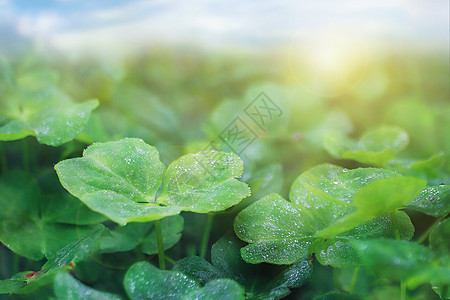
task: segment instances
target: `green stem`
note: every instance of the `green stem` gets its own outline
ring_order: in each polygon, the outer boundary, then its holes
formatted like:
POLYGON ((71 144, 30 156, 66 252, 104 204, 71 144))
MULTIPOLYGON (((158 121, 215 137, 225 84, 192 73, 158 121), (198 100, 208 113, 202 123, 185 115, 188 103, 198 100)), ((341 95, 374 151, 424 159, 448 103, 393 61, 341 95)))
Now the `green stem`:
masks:
POLYGON ((0 142, 0 164, 1 168, 0 170, 2 173, 3 174, 7 173, 8 168, 7 164, 7 160, 6 153, 4 148, 4 144, 0 142))
POLYGON ((159 266, 161 270, 165 270, 165 259, 164 250, 163 237, 161 227, 160 220, 156 220, 155 223, 155 229, 157 238, 158 254, 159 262, 159 266))
POLYGON ((395 238, 398 240, 402 239, 401 238, 399 230, 397 217, 394 211, 390 213, 390 218, 391 218, 395 235, 395 238))
POLYGON ((24 170, 28 172, 30 169, 30 164, 29 147, 28 142, 26 138, 22 140, 22 161, 24 170))
POLYGON ((350 288, 349 291, 350 294, 353 294, 356 283, 358 276, 360 268, 360 266, 356 266, 358 267, 355 267, 351 282, 350 288))
POLYGON ((201 248, 200 257, 205 258, 207 250, 207 248, 209 240, 212 227, 213 219, 213 213, 212 215, 211 213, 207 215, 207 222, 206 227, 203 233, 202 243, 201 244, 201 248))
POLYGON ((20 256, 16 254, 13 254, 12 271, 12 275, 14 275, 19 272, 19 266, 20 260, 20 256))
POLYGON ((339 291, 340 290, 339 277, 338 269, 337 268, 333 268, 333 279, 334 289, 335 291, 339 291))
POLYGON ((405 281, 401 281, 400 286, 400 300, 406 300, 406 285, 405 281))
POLYGON ((175 265, 176 261, 175 260, 171 258, 166 255, 165 256, 165 260, 166 260, 170 263, 174 265, 175 265))
POLYGON ((417 239, 417 243, 419 243, 419 244, 425 241, 432 229, 444 219, 449 215, 447 213, 447 215, 439 217, 439 218, 435 220, 431 226, 417 239))

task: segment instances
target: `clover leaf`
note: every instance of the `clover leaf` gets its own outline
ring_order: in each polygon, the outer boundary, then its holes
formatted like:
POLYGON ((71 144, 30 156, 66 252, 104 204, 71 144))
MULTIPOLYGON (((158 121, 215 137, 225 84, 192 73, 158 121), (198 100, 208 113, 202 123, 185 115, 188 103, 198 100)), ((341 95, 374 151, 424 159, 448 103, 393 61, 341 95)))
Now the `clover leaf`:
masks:
POLYGON ((383 126, 378 128, 366 131, 357 142, 344 136, 336 135, 329 135, 325 141, 325 149, 333 156, 337 158, 350 159, 361 163, 379 166, 383 166, 389 161, 395 158, 395 154, 406 148, 409 142, 408 134, 401 128, 394 126, 383 126))
POLYGON ((127 295, 133 300, 136 299, 244 299, 244 292, 241 286, 235 281, 228 279, 218 279, 210 281, 202 288, 199 283, 180 272, 174 271, 161 271, 149 263, 143 262, 138 262, 130 267, 125 276, 124 280, 124 284, 127 295))
POLYGON ((97 251, 99 238, 106 232, 106 228, 102 225, 97 225, 91 232, 83 236, 77 240, 68 244, 56 252, 48 260, 38 272, 28 272, 30 271, 21 272, 15 275, 10 279, 0 281, 0 294, 23 294, 28 293, 40 287, 53 282, 54 278, 58 273, 72 269, 76 263, 83 261, 90 255, 97 251))
POLYGON ((52 79, 52 74, 31 73, 20 77, 10 83, 9 87, 2 93, 2 97, 0 101, 0 141, 8 141, 21 139, 31 135, 36 137, 39 142, 47 145, 56 146, 63 144, 74 139, 82 130, 86 125, 89 119, 91 113, 99 104, 97 100, 91 100, 81 103, 76 103, 65 93, 56 87, 52 79))
POLYGON ((104 221, 104 217, 89 210, 78 202, 64 194, 42 195, 37 182, 27 173, 15 171, 4 175, 0 179, 0 205, 5 208, 0 211, 0 217, 2 221, 0 225, 0 241, 14 252, 33 260, 39 260, 45 257, 49 257, 64 245, 91 231, 93 227, 89 225, 104 221), (66 219, 67 214, 73 215, 66 219))
POLYGON ((291 264, 314 252, 322 263, 340 267, 356 265, 358 261, 352 262, 355 255, 347 241, 354 239, 363 239, 377 237, 389 238, 399 236, 407 239, 411 238, 414 230, 409 217, 401 211, 387 217, 386 212, 394 211, 412 199, 399 200, 401 188, 406 186, 412 197, 422 189, 415 184, 424 184, 421 179, 403 177, 391 171, 371 168, 348 170, 333 165, 325 164, 306 171, 293 182, 290 194, 291 201, 287 201, 277 194, 271 194, 254 203, 239 213, 234 222, 235 231, 239 238, 249 243, 241 252, 243 259, 251 263, 267 262, 278 264, 291 264), (377 184, 384 183, 389 191, 397 192, 390 199, 384 199, 387 193, 373 194, 372 184, 377 184), (370 201, 363 201, 366 194, 370 195, 370 200, 380 204, 375 213, 365 214, 356 213, 367 205, 372 205, 370 201), (345 228, 334 229, 341 220, 345 220, 345 228), (405 183, 396 190, 396 183, 405 183), (401 178, 393 182, 383 181, 401 178))
POLYGON ((310 262, 305 259, 291 266, 261 265, 252 265, 247 263, 241 258, 240 249, 244 244, 231 234, 227 234, 216 242, 212 247, 211 254, 212 265, 204 259, 197 256, 186 257, 177 262, 174 268, 204 284, 212 280, 219 278, 229 278, 235 280, 245 288, 246 299, 278 299, 282 298, 290 293, 290 288, 300 287, 310 275, 312 271, 312 266, 310 262))
POLYGON ((242 174, 243 163, 236 154, 213 151, 204 152, 184 156, 170 164, 164 175, 164 165, 159 159, 159 155, 156 149, 139 139, 129 138, 114 142, 98 143, 87 148, 81 158, 68 159, 58 163, 55 167, 63 186, 72 194, 77 197, 93 210, 103 214, 123 226, 128 222, 147 222, 178 214, 182 210, 198 212, 205 212, 223 210, 237 203, 243 198, 250 194, 248 186, 236 179, 242 174), (155 195, 162 182, 163 186, 161 194, 155 201, 155 195))

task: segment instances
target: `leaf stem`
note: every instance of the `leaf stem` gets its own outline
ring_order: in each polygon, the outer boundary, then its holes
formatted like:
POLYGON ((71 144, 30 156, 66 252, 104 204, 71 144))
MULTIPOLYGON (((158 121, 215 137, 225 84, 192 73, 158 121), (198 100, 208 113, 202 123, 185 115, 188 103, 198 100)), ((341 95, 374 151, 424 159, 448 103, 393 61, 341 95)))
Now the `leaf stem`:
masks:
POLYGON ((406 300, 406 285, 405 281, 402 280, 400 284, 400 300, 406 300))
POLYGON ((339 277, 338 269, 337 268, 333 268, 333 279, 334 289, 335 291, 339 291, 340 290, 339 277))
POLYGON ((165 260, 166 260, 170 263, 174 265, 176 262, 175 260, 166 255, 165 256, 165 260))
POLYGON ((356 266, 354 270, 349 291, 350 294, 353 294, 356 283, 358 276, 360 268, 360 266, 356 266))
POLYGON ((0 170, 2 174, 8 173, 7 172, 8 168, 7 161, 6 153, 4 147, 4 143, 0 142, 0 164, 1 168, 0 170))
POLYGON ((435 226, 441 222, 444 218, 445 219, 448 215, 449 214, 442 216, 436 219, 430 227, 417 239, 417 243, 421 244, 422 243, 425 241, 429 234, 435 226))
POLYGON ((207 250, 207 248, 209 240, 212 227, 213 219, 213 214, 211 213, 210 212, 207 216, 207 220, 206 227, 203 233, 203 237, 202 239, 201 246, 200 257, 205 258, 207 250))
POLYGON ((23 139, 21 144, 22 146, 22 162, 24 170, 28 172, 30 169, 30 163, 29 148, 29 144, 26 138, 24 139, 23 139))
POLYGON ((14 253, 13 253, 12 270, 12 275, 14 275, 19 272, 20 256, 14 253))
POLYGON ((396 215, 395 212, 391 212, 390 215, 391 220, 392 222, 395 235, 396 240, 400 240, 401 238, 398 225, 398 220, 396 215))
POLYGON ((156 220, 155 223, 155 229, 156 233, 158 250, 159 266, 161 270, 165 270, 165 259, 164 250, 163 237, 161 227, 160 220, 156 220))

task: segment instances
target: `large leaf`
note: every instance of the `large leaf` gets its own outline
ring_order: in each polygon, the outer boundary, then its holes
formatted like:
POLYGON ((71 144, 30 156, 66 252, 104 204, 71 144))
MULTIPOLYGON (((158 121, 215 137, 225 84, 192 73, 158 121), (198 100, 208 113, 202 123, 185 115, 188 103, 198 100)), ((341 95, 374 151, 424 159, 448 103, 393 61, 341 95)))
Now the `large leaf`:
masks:
MULTIPOLYGON (((386 206, 386 209, 380 210, 368 217, 366 215, 348 220, 348 216, 354 215, 363 200, 356 196, 367 187, 372 190, 369 186, 387 178, 404 178, 393 172, 381 169, 362 169, 348 170, 332 165, 321 165, 303 173, 293 184, 290 193, 291 202, 287 201, 277 194, 271 194, 254 203, 239 213, 235 220, 234 228, 238 237, 250 244, 242 249, 242 256, 245 261, 253 263, 266 262, 281 264, 289 264, 298 261, 311 253, 315 252, 321 262, 339 267, 356 264, 351 262, 355 256, 354 251, 349 250, 348 240, 378 237, 396 237, 396 230, 400 236, 408 239, 412 237, 413 228, 408 216, 403 213, 394 214, 393 218, 383 215, 389 211, 394 210, 398 203, 386 206), (346 219, 345 230, 332 231, 335 224, 346 219)), ((373 201, 390 203, 383 194, 373 201)))
POLYGON ((428 187, 421 192, 414 200, 407 205, 407 207, 435 217, 443 216, 447 215, 450 211, 450 185, 441 185, 437 186, 432 186, 428 187))
POLYGON ((431 281, 435 284, 441 285, 450 283, 450 259, 439 260, 430 249, 419 244, 402 240, 368 240, 366 241, 353 241, 352 244, 360 254, 361 262, 370 270, 378 275, 398 280, 405 280, 413 289, 419 285, 431 281))
POLYGON ((103 225, 99 225, 88 234, 73 242, 68 244, 53 255, 49 259, 43 266, 41 270, 37 272, 31 272, 29 271, 21 272, 15 275, 10 279, 0 281, 0 294, 21 294, 28 293, 42 286, 53 282, 55 275, 61 272, 72 269, 76 263, 83 261, 90 255, 98 250, 98 242, 100 237, 104 234, 106 229, 103 225))
POLYGON ((118 295, 113 294, 96 290, 84 284, 77 280, 69 274, 64 272, 56 275, 53 286, 54 292, 56 296, 56 299, 63 300, 119 300, 124 298, 118 295))
POLYGON ((98 100, 90 100, 83 103, 74 103, 67 94, 56 88, 51 79, 46 79, 53 77, 40 73, 24 75, 17 80, 15 85, 9 89, 7 93, 3 94, 0 100, 0 140, 7 141, 21 139, 30 135, 36 136, 39 142, 48 145, 57 146, 67 142, 75 138, 78 134, 86 125, 89 119, 90 114, 98 105, 98 100))
POLYGON ((185 210, 203 213, 214 211, 220 211, 228 208, 238 203, 244 198, 250 195, 249 187, 245 183, 241 182, 236 179, 242 175, 243 169, 243 162, 236 154, 210 150, 184 156, 173 162, 169 166, 164 176, 163 187, 161 195, 156 202, 163 204, 180 206, 185 210))
POLYGON ((243 198, 251 194, 246 184, 234 178, 241 176, 243 165, 242 161, 236 154, 213 151, 206 151, 181 157, 170 165, 163 178, 164 166, 159 159, 158 150, 139 139, 129 139, 114 142, 100 143, 92 145, 85 150, 82 158, 69 159, 58 163, 55 168, 64 187, 72 194, 77 197, 93 210, 103 214, 119 224, 124 225, 128 222, 147 222, 178 214, 182 210, 198 212, 205 212, 223 210, 237 203, 243 198), (155 194, 163 181, 162 194, 155 201, 155 194))
POLYGON ((244 286, 247 299, 279 299, 289 294, 291 288, 300 287, 310 275, 312 270, 312 264, 306 259, 290 266, 262 265, 251 265, 242 260, 240 253, 240 249, 244 244, 229 233, 212 246, 211 254, 212 264, 197 256, 187 257, 177 262, 173 269, 179 270, 184 273, 204 284, 212 280, 219 278, 229 278, 235 280, 239 283, 244 286))
POLYGON ((55 167, 62 184, 70 193, 77 197, 93 210, 103 214, 112 220, 122 225, 130 221, 145 222, 160 219, 166 216, 175 215, 180 212, 180 207, 164 207, 154 203, 155 194, 161 184, 164 170, 164 165, 160 162, 157 150, 139 139, 124 139, 119 141, 94 144, 85 150, 82 158, 69 159, 58 163, 55 167))
POLYGON ((66 244, 76 240, 81 236, 86 234, 92 230, 93 226, 80 226, 84 224, 94 224, 104 220, 103 216, 95 214, 83 206, 79 206, 79 201, 74 202, 73 199, 67 199, 65 195, 42 195, 36 181, 27 174, 16 171, 5 175, 0 178, 0 203, 3 208, 0 213, 0 241, 14 252, 33 260, 38 260, 50 256, 66 244), (70 217, 65 219, 68 213, 74 214, 70 217))
POLYGON ((131 266, 127 272, 124 279, 124 285, 128 296, 132 299, 225 299, 244 299, 244 292, 241 286, 233 280, 227 279, 218 279, 210 281, 202 288, 198 282, 177 271, 162 271, 150 264, 145 262, 140 262, 131 266))
POLYGON ((351 159, 363 163, 378 166, 382 166, 394 158, 396 153, 406 148, 409 142, 409 138, 407 133, 399 127, 387 126, 382 126, 382 127, 365 132, 358 141, 355 141, 339 135, 329 135, 325 141, 325 147, 331 155, 337 158, 351 159))

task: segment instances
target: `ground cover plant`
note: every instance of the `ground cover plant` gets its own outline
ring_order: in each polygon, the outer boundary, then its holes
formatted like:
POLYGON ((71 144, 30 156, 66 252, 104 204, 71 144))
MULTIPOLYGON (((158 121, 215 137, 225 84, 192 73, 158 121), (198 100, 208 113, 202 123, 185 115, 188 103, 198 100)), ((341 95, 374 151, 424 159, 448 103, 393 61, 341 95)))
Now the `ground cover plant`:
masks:
POLYGON ((282 299, 450 299, 449 213, 450 209, 450 117, 448 73, 433 57, 420 57, 422 73, 433 74, 433 78, 423 78, 422 90, 411 91, 407 80, 414 72, 401 76, 402 62, 388 55, 374 66, 368 68, 368 77, 381 72, 393 82, 382 89, 369 84, 357 87, 341 97, 329 98, 307 92, 293 81, 285 81, 283 70, 276 72, 267 64, 284 66, 274 55, 249 57, 245 62, 233 56, 200 56, 190 53, 176 54, 177 60, 161 52, 152 52, 111 66, 94 61, 73 63, 60 58, 34 54, 20 59, 0 59, 0 218, 1 264, 0 299, 282 299))

